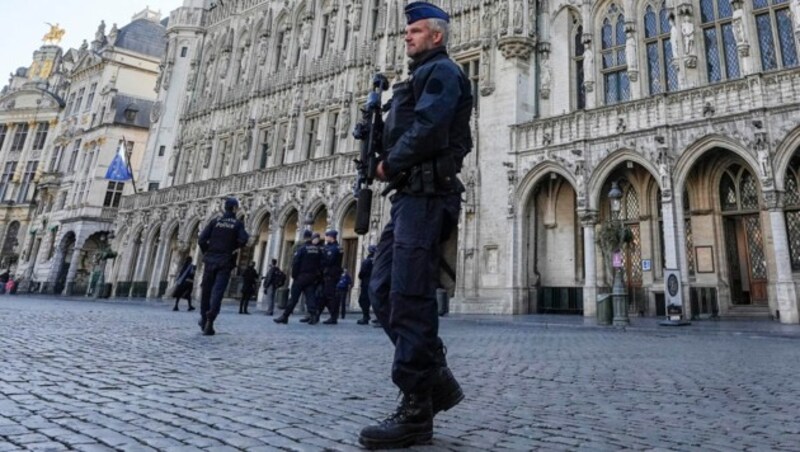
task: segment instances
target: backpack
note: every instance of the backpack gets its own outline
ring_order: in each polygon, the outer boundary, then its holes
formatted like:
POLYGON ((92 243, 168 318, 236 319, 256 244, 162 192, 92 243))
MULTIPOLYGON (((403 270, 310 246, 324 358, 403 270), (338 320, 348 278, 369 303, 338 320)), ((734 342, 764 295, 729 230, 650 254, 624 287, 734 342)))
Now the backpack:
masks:
POLYGON ((286 282, 286 274, 279 269, 276 268, 274 273, 273 278, 274 285, 276 289, 282 287, 286 282))

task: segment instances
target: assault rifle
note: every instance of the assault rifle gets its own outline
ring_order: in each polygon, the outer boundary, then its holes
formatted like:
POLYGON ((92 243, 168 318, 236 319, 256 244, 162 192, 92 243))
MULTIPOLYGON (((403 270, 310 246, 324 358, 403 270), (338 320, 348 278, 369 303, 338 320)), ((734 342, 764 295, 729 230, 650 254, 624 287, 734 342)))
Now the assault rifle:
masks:
POLYGON ((384 120, 382 116, 383 110, 381 103, 381 94, 389 88, 389 81, 382 73, 378 73, 373 76, 372 83, 372 90, 365 105, 362 109, 362 120, 355 125, 352 136, 361 141, 360 157, 355 160, 357 176, 353 191, 357 201, 355 232, 360 235, 366 234, 369 230, 373 193, 371 186, 374 181, 377 167, 382 157, 384 120))

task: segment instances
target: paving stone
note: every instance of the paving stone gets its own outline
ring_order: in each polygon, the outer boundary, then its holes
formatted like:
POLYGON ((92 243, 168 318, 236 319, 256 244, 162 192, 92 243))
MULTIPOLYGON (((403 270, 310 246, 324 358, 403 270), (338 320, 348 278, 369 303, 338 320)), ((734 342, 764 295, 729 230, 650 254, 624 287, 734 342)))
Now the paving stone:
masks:
MULTIPOLYGON (((360 429, 390 415, 399 400, 390 378, 391 346, 380 329, 358 327, 350 317, 332 329, 299 324, 295 315, 287 326, 276 325, 263 316, 234 316, 235 306, 225 305, 214 338, 202 337, 195 324, 197 315, 170 312, 171 305, 157 302, 97 301, 16 296, 0 298, 0 349, 5 359, 0 377, 0 451, 53 447, 96 451, 293 450, 361 450, 356 440, 360 429)), ((569 323, 544 325, 531 317, 483 319, 456 316, 442 319, 441 328, 452 369, 464 388, 467 399, 453 410, 437 415, 434 442, 415 451, 556 450, 599 451, 623 449, 700 451, 795 450, 800 437, 800 415, 789 399, 800 391, 800 334, 735 334, 735 324, 685 330, 581 328, 569 323)), ((742 322, 744 331, 770 331, 742 322)))

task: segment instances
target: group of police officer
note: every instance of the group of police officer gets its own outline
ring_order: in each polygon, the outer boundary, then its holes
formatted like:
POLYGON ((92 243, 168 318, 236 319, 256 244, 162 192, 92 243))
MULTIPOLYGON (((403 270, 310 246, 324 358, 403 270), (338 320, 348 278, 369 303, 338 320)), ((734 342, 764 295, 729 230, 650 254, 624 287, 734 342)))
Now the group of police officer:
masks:
MULTIPOLYGON (((446 49, 449 32, 449 14, 428 2, 411 2, 404 8, 407 21, 404 38, 410 63, 408 79, 395 84, 383 132, 384 156, 376 171, 376 178, 382 181, 399 181, 391 198, 390 220, 384 228, 376 249, 371 249, 368 268, 372 275, 363 280, 360 303, 368 315, 370 305, 394 347, 392 379, 404 394, 395 412, 382 422, 363 428, 358 441, 368 449, 406 447, 432 441, 434 416, 459 404, 465 396, 447 364, 444 345, 438 334, 438 318, 435 292, 438 282, 441 246, 456 226, 464 187, 458 179, 464 157, 471 151, 472 142, 469 122, 473 106, 473 96, 469 80, 458 65, 450 59, 446 49)), ((301 295, 305 295, 308 313, 301 322, 316 324, 325 306, 332 315, 324 324, 337 324, 339 305, 335 296, 337 283, 342 273, 342 251, 335 231, 326 231, 324 246, 318 234, 304 231, 304 242, 294 254, 291 273, 293 280, 290 303, 275 323, 286 324, 301 295), (316 289, 320 282, 323 286, 323 299, 318 301, 316 289)), ((200 325, 205 335, 214 334, 213 327, 233 264, 233 251, 245 245, 249 236, 235 215, 238 203, 230 198, 225 203, 225 214, 208 225, 200 235, 200 245, 205 253, 200 325)))

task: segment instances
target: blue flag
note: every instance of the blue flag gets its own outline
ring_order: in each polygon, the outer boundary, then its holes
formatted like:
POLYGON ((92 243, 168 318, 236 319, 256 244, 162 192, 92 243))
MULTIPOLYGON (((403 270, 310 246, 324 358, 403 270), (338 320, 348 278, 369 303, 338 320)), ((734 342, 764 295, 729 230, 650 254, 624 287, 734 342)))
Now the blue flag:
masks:
POLYGON ((108 168, 105 178, 109 180, 123 182, 132 179, 132 175, 127 164, 125 156, 125 142, 123 141, 120 145, 116 154, 108 168))

